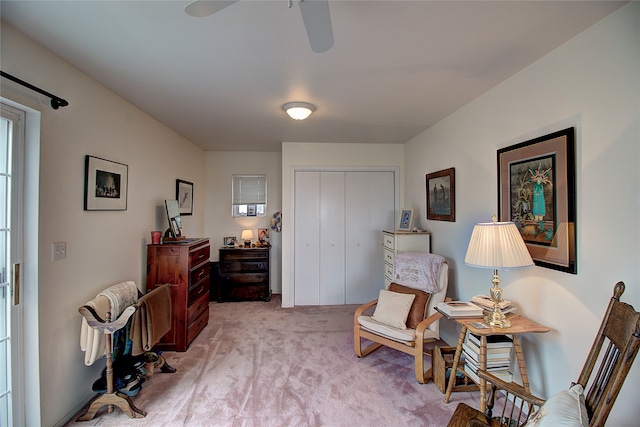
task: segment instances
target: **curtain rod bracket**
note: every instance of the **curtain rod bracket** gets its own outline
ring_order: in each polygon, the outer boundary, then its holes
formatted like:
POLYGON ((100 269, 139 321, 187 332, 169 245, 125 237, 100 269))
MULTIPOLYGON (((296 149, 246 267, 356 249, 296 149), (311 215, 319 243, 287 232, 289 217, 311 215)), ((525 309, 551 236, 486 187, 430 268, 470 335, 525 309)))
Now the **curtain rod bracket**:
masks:
POLYGON ((51 98, 50 104, 52 109, 56 110, 60 107, 64 107, 69 105, 68 101, 59 97, 48 92, 9 74, 3 71, 0 71, 0 76, 4 77, 32 90, 48 97, 51 98))

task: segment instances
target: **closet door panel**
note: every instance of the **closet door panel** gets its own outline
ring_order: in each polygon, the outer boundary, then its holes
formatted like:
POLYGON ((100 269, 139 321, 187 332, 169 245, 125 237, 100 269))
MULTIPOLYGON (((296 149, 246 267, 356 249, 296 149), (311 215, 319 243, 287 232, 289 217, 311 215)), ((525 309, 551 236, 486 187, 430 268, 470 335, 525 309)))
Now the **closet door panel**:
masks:
POLYGON ((345 176, 345 172, 322 172, 320 179, 320 274, 319 297, 321 305, 345 304, 345 298, 345 176))
POLYGON ((368 262, 370 222, 369 215, 370 187, 369 183, 370 177, 368 172, 348 172, 346 177, 347 211, 347 251, 346 255, 347 277, 346 304, 359 304, 375 299, 378 295, 371 296, 367 289, 371 286, 369 282, 370 278, 369 271, 371 267, 368 262))
POLYGON ((383 256, 384 249, 379 237, 380 230, 394 226, 395 191, 394 174, 390 172, 347 172, 347 247, 346 260, 347 269, 346 304, 357 304, 369 301, 378 297, 379 290, 384 287, 383 273, 380 261, 383 256))
POLYGON ((294 245, 295 250, 294 259, 294 305, 317 305, 319 301, 320 253, 319 248, 320 226, 320 173, 300 171, 295 173, 295 182, 294 245))

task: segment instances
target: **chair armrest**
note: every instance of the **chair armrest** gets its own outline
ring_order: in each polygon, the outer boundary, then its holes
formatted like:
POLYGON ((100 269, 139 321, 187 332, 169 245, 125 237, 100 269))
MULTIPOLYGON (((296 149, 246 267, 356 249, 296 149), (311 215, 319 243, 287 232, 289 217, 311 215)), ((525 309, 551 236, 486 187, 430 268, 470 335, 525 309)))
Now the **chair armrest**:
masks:
POLYGON ((363 304, 357 307, 354 314, 354 318, 357 322, 357 318, 361 315, 362 315, 364 311, 376 305, 378 301, 377 299, 363 304))
POLYGON ((496 377, 485 371, 478 369, 477 373, 478 377, 487 381, 494 385, 499 390, 503 390, 508 393, 523 400, 524 401, 532 405, 541 406, 545 403, 545 400, 535 396, 525 390, 523 386, 514 382, 506 382, 496 377))
POLYGON ((435 312, 429 316, 419 323, 416 327, 416 335, 421 337, 423 333, 426 328, 444 316, 439 312, 435 312))

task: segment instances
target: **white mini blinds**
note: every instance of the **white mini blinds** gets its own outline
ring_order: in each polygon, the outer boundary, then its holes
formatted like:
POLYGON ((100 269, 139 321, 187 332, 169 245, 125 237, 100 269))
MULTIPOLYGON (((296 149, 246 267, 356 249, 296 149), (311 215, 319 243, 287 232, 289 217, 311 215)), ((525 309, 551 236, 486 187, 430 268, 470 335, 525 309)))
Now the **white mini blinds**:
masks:
POLYGON ((266 175, 232 175, 232 216, 236 217, 241 216, 263 216, 266 214, 267 190, 266 175))

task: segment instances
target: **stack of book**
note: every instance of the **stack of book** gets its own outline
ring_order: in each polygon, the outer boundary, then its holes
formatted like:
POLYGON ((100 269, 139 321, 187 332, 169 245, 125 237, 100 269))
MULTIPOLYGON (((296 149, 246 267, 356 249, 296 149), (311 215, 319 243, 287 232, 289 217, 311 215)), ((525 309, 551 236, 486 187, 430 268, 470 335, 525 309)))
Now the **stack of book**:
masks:
POLYGON ((442 302, 437 305, 438 310, 450 317, 481 317, 483 314, 483 309, 480 307, 470 302, 460 301, 450 301, 448 302, 442 302))
MULTIPOLYGON (((493 310, 494 303, 489 296, 483 295, 475 295, 471 300, 474 304, 482 308, 486 312, 493 310)), ((515 311, 516 307, 512 305, 510 301, 506 300, 502 300, 498 305, 504 315, 515 311)))
MULTIPOLYGON (((511 382, 513 377, 510 371, 511 351, 513 347, 513 339, 506 335, 491 335, 487 337, 486 360, 486 370, 493 375, 507 382, 511 382)), ((477 384, 480 381, 476 371, 479 369, 480 347, 480 336, 468 332, 463 347, 463 355, 465 359, 464 370, 477 384)))

